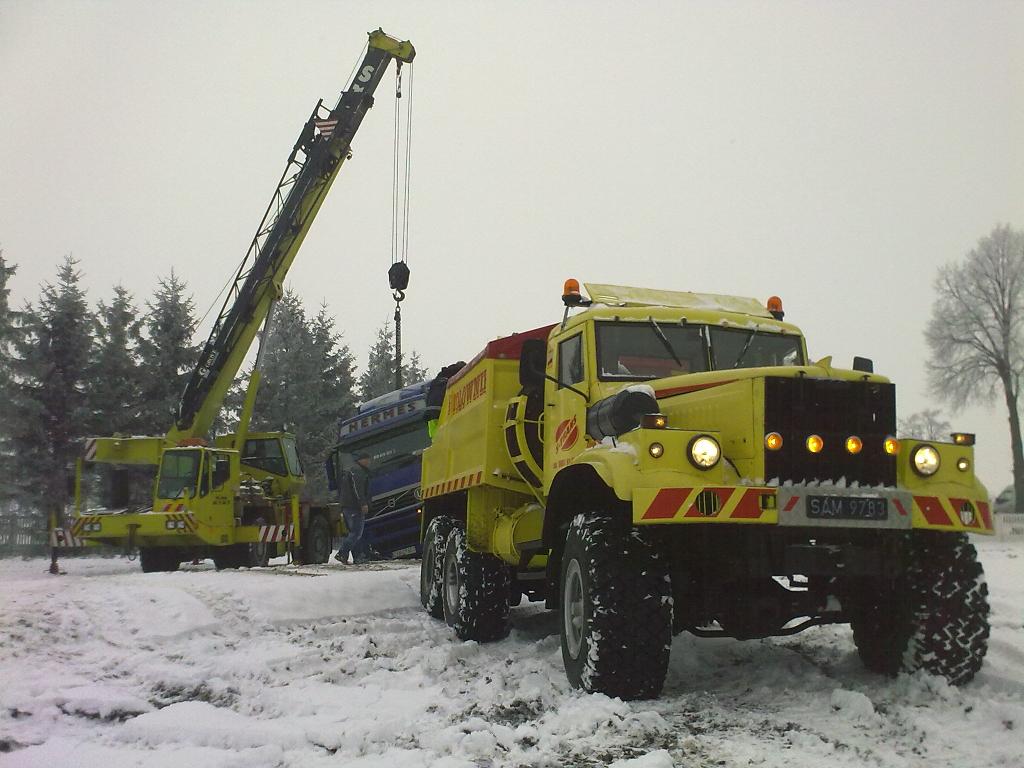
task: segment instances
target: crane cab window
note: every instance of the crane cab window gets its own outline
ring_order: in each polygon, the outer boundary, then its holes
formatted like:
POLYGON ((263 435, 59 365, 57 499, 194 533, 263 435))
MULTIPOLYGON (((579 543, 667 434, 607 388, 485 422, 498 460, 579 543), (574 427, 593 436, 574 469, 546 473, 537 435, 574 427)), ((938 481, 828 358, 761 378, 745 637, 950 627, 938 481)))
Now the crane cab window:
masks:
MULTIPOLYGON (((246 440, 242 463, 273 474, 284 476, 288 474, 288 470, 284 456, 282 452, 280 441, 276 438, 246 440)), ((296 465, 298 460, 296 455, 295 459, 296 465)))
POLYGON ((164 452, 161 462, 157 491, 157 497, 163 499, 191 498, 195 496, 201 461, 201 450, 171 450, 164 452))
POLYGON ((230 478, 230 457, 228 454, 218 453, 214 457, 212 481, 212 485, 215 490, 221 488, 230 478))
POLYGON ((584 373, 582 351, 582 334, 578 334, 559 343, 558 349, 559 363, 559 385, 564 386, 582 382, 584 378, 584 373))

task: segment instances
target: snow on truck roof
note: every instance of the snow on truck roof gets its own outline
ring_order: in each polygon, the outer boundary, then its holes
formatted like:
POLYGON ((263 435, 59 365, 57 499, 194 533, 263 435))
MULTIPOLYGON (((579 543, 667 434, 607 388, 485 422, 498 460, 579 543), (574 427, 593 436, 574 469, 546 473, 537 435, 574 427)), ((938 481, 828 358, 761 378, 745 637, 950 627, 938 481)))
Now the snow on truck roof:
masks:
POLYGON ((773 317, 762 303, 755 299, 746 297, 640 288, 605 284, 583 283, 588 295, 594 303, 615 306, 629 307, 634 306, 658 306, 716 311, 735 313, 770 319, 773 317))

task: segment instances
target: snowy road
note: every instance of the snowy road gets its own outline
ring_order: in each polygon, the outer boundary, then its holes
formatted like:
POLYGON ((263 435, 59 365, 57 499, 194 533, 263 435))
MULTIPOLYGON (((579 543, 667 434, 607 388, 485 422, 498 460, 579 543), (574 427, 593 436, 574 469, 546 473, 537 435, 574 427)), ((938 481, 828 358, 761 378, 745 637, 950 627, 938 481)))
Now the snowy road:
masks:
POLYGON ((135 564, 118 559, 64 560, 67 576, 48 576, 44 560, 0 562, 0 768, 12 766, 197 766, 342 766, 350 767, 460 766, 786 766, 980 767, 1024 765, 1024 546, 984 541, 979 546, 991 589, 993 632, 983 673, 961 690, 927 677, 883 679, 860 668, 847 627, 817 628, 787 639, 743 642, 676 637, 665 692, 660 701, 631 703, 570 691, 563 675, 555 616, 531 605, 514 610, 514 634, 503 642, 482 646, 454 641, 445 625, 429 619, 418 606, 418 567, 402 564, 368 571, 332 567, 216 572, 209 566, 187 567, 180 573, 142 575, 135 564))

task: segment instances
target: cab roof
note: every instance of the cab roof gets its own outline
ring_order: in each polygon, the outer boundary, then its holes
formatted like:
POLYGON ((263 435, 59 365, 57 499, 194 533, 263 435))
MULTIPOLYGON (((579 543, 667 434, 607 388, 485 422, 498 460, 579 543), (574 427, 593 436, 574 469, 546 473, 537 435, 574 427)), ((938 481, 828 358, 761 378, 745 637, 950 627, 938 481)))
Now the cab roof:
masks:
POLYGON ((705 310, 749 315, 757 318, 775 319, 762 303, 755 299, 746 297, 640 288, 606 284, 584 283, 586 290, 592 301, 596 304, 625 307, 664 307, 705 310))

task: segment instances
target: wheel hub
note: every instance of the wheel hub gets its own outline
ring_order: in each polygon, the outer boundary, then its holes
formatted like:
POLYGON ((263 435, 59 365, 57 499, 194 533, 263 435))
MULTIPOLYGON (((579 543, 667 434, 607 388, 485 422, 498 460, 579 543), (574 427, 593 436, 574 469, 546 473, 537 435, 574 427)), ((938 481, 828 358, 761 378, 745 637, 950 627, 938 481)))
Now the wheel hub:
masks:
POLYGON ((578 658, 582 647, 584 630, 584 606, 582 576, 579 561, 573 558, 568 564, 566 570, 563 603, 563 613, 564 635, 568 652, 573 659, 578 658))
POLYGON ((456 609, 459 601, 459 579, 456 559, 454 556, 446 559, 445 565, 444 584, 448 606, 452 609, 456 609))

